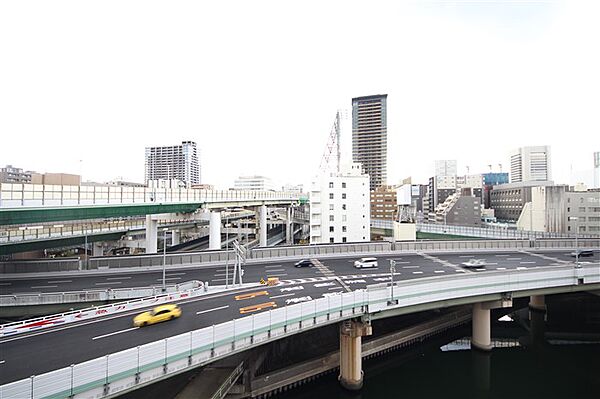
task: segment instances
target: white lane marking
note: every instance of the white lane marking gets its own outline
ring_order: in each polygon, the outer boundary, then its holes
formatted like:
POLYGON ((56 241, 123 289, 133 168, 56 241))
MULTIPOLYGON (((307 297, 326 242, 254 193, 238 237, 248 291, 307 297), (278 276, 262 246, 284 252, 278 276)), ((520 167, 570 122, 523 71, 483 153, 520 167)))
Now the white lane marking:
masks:
POLYGON ((310 301, 312 300, 312 297, 308 296, 303 297, 286 299, 286 304, 297 303, 301 302, 310 301))
POLYGON ((278 298, 292 296, 296 294, 294 293, 291 293, 287 294, 283 294, 274 296, 270 296, 271 300, 272 299, 278 298))
POLYGON ((270 273, 275 272, 283 272, 286 270, 282 268, 283 269, 275 269, 267 270, 266 272, 270 274, 270 273))
POLYGON ((389 277, 378 277, 380 278, 375 278, 372 280, 377 281, 389 281, 392 279, 389 277))
POLYGON ((350 284, 362 283, 366 283, 366 280, 362 279, 357 279, 359 280, 351 280, 345 281, 345 283, 350 284))
POLYGON ((455 272, 463 273, 467 272, 465 270, 461 269, 456 269, 455 272))
POLYGON ((12 285, 12 283, 0 283, 0 286, 5 286, 12 285))
POLYGON ((520 264, 534 264, 537 262, 533 261, 524 261, 520 262, 520 264))
POLYGON ((185 275, 188 273, 184 272, 174 273, 175 272, 171 272, 166 275, 170 276, 174 276, 185 275))
POLYGON ((265 266, 265 268, 279 268, 284 266, 282 265, 269 265, 265 266))
POLYGON ((506 254, 498 254, 494 256, 499 257, 507 257, 511 255, 506 254))
POLYGON ((73 281, 71 280, 57 280, 55 281, 49 281, 46 283, 51 284, 55 284, 66 283, 70 283, 73 281))
POLYGON ((335 282, 326 282, 324 283, 320 283, 314 284, 314 287, 318 288, 323 287, 327 287, 335 285, 335 282))
POLYGON ((139 328, 140 327, 134 327, 127 329, 118 331, 111 333, 106 334, 95 337, 92 338, 92 340, 100 339, 111 336, 127 332, 135 330, 139 328))
POLYGON ((445 273, 445 271, 443 270, 435 270, 434 273, 445 273))
POLYGON ((505 270, 507 269, 503 267, 500 267, 496 268, 496 270, 505 270))
POLYGON ((122 282, 116 281, 112 282, 106 282, 100 283, 96 283, 94 284, 98 286, 103 285, 109 285, 122 284, 122 282))
POLYGON ((415 271, 411 273, 415 274, 423 274, 423 272, 421 271, 415 271))
POLYGON ((34 289, 52 288, 56 288, 59 286, 55 285, 46 285, 44 286, 32 286, 29 288, 34 289))
POLYGON ((117 280, 126 279, 130 279, 133 277, 128 276, 125 276, 121 277, 107 277, 106 280, 117 280))
POLYGON ((223 282, 227 280, 224 278, 222 279, 211 279, 211 282, 219 282, 223 281, 223 282))
POLYGON ((526 267, 517 267, 516 270, 525 270, 528 268, 526 267))
MULTIPOLYGON (((166 277, 165 279, 166 281, 171 280, 180 280, 183 278, 181 277, 166 277)), ((162 281, 162 279, 156 279, 156 281, 162 281)))
POLYGON ((491 263, 486 263, 486 265, 498 265, 498 263, 493 263, 489 262, 491 263))
POLYGON ((458 257, 462 258, 472 258, 475 256, 473 255, 462 255, 458 257))
POLYGON ((299 290, 303 290, 305 288, 302 286, 292 286, 294 287, 281 288, 280 291, 283 292, 295 291, 299 290))
POLYGON ((396 264, 408 264, 411 262, 407 261, 396 261, 396 264))
POLYGON ((405 269, 418 268, 420 268, 420 266, 404 266, 401 268, 405 269))
POLYGON ((523 258, 507 258, 507 260, 520 260, 523 258))
POLYGON ((339 287, 338 286, 334 287, 328 288, 328 290, 333 290, 344 289, 343 287, 339 287))
POLYGON ((224 309, 229 307, 229 305, 224 305, 226 306, 223 306, 206 310, 196 312, 197 316, 199 314, 210 312, 212 311, 224 309))

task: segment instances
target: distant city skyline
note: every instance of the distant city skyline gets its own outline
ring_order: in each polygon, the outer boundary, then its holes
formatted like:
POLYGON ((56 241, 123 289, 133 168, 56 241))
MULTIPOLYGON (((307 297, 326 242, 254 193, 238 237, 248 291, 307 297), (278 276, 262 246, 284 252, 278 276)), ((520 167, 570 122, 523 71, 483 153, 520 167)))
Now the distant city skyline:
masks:
MULTIPOLYGON (((421 184, 434 174, 433 161, 440 159, 458 160, 458 174, 488 172, 490 163, 495 171, 509 171, 509 152, 516 147, 548 144, 552 149, 553 179, 557 184, 593 183, 593 152, 599 151, 600 120, 596 116, 600 105, 600 54, 593 49, 600 34, 597 2, 569 1, 542 1, 447 2, 441 1, 382 2, 373 8, 344 2, 308 2, 301 8, 266 2, 255 4, 240 1, 232 4, 184 2, 169 8, 151 2, 129 1, 118 4, 70 2, 0 2, 0 43, 5 61, 0 66, 0 133, 0 165, 11 164, 27 170, 81 174, 84 180, 105 181, 116 179, 143 182, 144 148, 193 139, 202 153, 202 182, 228 188, 239 175, 265 175, 278 184, 308 184, 316 174, 336 110, 349 108, 351 98, 377 93, 387 93, 387 184, 395 184, 408 175, 421 184), (361 30, 381 32, 376 41, 369 37, 347 37, 359 25, 361 30), (356 57, 356 50, 366 48, 378 59, 356 57)), ((343 159, 351 160, 351 126, 342 131, 343 159)))

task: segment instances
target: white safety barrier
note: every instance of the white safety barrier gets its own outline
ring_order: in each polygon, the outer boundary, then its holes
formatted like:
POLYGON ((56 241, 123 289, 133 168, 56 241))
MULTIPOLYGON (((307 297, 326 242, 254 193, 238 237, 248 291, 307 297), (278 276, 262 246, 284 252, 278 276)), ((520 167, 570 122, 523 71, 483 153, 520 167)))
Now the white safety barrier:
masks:
MULTIPOLYGON (((198 281, 194 281, 185 284, 186 287, 192 287, 186 290, 170 292, 165 294, 153 295, 140 299, 101 306, 88 308, 70 312, 53 315, 6 324, 0 325, 0 337, 16 335, 16 334, 28 332, 89 319, 128 311, 141 308, 158 305, 163 303, 190 298, 206 294, 206 288, 202 282, 198 281)), ((83 292, 79 294, 73 293, 73 295, 79 295, 88 296, 83 292)))
POLYGON ((112 397, 141 385, 151 383, 190 368, 206 364, 234 353, 274 339, 312 328, 367 314, 438 301, 492 294, 514 293, 520 291, 534 292, 538 289, 564 287, 567 292, 572 286, 596 284, 600 283, 600 273, 598 265, 588 265, 578 268, 561 266, 550 268, 515 271, 479 273, 463 273, 446 277, 434 277, 399 282, 394 291, 398 305, 387 305, 390 298, 390 287, 379 287, 339 294, 255 314, 157 341, 43 374, 0 386, 0 398, 99 398, 112 397))

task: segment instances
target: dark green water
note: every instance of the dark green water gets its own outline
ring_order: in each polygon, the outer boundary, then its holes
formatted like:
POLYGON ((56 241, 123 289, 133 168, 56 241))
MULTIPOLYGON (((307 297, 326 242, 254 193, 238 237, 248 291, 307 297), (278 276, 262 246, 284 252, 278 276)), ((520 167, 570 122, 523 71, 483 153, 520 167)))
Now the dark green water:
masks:
POLYGON ((468 398, 526 398, 531 399, 600 398, 600 344, 583 344, 554 345, 546 344, 536 348, 512 347, 494 348, 489 355, 469 350, 442 351, 438 346, 426 348, 408 358, 405 354, 398 353, 367 361, 363 368, 365 373, 364 388, 358 393, 347 392, 339 386, 336 374, 331 374, 307 385, 277 396, 281 399, 313 399, 317 398, 338 399, 427 398, 463 399, 468 398))

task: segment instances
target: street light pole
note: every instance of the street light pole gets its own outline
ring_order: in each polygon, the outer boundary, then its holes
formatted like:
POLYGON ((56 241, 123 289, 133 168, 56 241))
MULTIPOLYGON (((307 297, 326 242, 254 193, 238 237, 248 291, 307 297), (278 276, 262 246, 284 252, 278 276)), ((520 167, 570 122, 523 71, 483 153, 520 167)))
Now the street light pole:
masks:
POLYGON ((166 256, 167 236, 167 231, 166 227, 163 231, 164 231, 163 242, 163 258, 162 279, 162 292, 166 292, 166 256))
POLYGON ((227 214, 226 218, 226 222, 225 226, 226 230, 226 289, 228 289, 228 273, 229 255, 228 234, 228 227, 229 223, 228 222, 229 214, 227 214))
POLYGON ((575 233, 575 258, 576 262, 575 263, 575 267, 580 267, 578 259, 579 258, 578 247, 578 217, 575 217, 570 219, 575 219, 576 223, 575 224, 576 235, 575 233))
POLYGON ((390 266, 391 286, 391 296, 389 302, 388 300, 388 305, 394 305, 398 304, 398 301, 394 299, 394 277, 396 261, 392 259, 390 259, 390 266))

